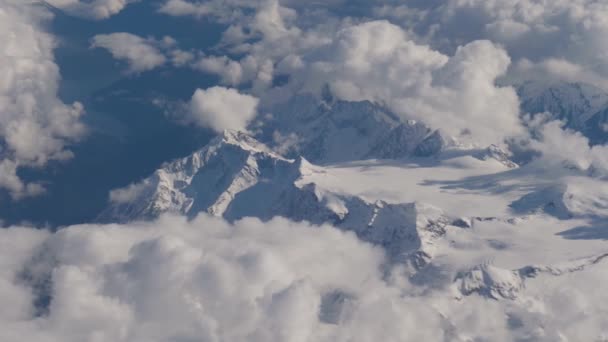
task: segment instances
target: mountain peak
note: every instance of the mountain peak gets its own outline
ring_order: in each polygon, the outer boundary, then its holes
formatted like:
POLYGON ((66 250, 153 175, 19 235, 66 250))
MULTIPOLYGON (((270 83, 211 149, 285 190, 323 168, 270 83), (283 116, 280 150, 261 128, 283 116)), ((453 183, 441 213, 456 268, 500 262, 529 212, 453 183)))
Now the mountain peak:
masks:
POLYGON ((165 164, 146 179, 122 189, 113 190, 110 195, 110 206, 100 216, 101 221, 126 221, 156 217, 164 212, 194 215, 201 211, 220 216, 228 209, 228 205, 236 194, 256 185, 264 178, 287 177, 294 161, 285 159, 246 133, 238 131, 226 130, 203 148, 186 157, 165 164))
POLYGON ((255 153, 264 153, 269 154, 278 159, 284 159, 283 157, 277 154, 265 145, 254 138, 246 132, 235 130, 224 130, 221 134, 208 145, 204 150, 216 149, 222 147, 220 146, 229 145, 236 146, 243 150, 255 153))

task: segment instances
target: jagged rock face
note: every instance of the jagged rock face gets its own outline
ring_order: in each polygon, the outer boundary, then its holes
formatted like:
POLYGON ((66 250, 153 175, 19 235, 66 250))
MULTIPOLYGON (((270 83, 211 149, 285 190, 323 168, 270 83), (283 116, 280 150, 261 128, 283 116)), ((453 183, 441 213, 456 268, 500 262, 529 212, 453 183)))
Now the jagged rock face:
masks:
MULTIPOLYGON (((423 124, 413 121, 404 122, 393 113, 368 101, 356 102, 337 101, 332 103, 322 103, 310 96, 300 96, 274 108, 272 118, 264 118, 252 126, 262 126, 256 137, 289 157, 301 156, 315 163, 323 164, 368 159, 379 159, 400 158, 412 155, 416 150, 433 132, 423 124)), ((420 147, 421 151, 425 151, 425 155, 436 153, 442 149, 436 146, 439 141, 433 136, 434 147, 420 147)))
POLYGON ((383 202, 371 203, 359 197, 331 193, 318 188, 314 183, 301 183, 302 177, 311 173, 324 173, 323 168, 310 164, 304 159, 288 160, 270 151, 263 145, 245 134, 236 132, 225 132, 222 136, 203 149, 190 156, 165 165, 149 178, 129 188, 115 191, 114 201, 100 217, 102 221, 119 222, 150 219, 165 213, 176 213, 193 217, 200 213, 206 213, 232 221, 247 217, 256 217, 266 221, 278 215, 297 221, 308 221, 315 224, 332 224, 341 229, 354 232, 363 240, 384 247, 391 260, 409 263, 416 268, 424 267, 434 255, 433 242, 445 235, 445 227, 449 221, 439 209, 418 203, 390 204, 383 202))

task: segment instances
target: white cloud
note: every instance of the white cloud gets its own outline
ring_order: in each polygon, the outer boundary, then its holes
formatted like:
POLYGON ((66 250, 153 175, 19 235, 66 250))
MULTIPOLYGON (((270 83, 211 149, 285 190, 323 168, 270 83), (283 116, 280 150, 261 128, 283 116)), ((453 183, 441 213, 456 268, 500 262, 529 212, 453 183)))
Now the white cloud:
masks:
POLYGON ((210 14, 212 10, 209 3, 205 3, 201 2, 197 3, 190 2, 183 0, 167 0, 159 10, 162 14, 163 13, 174 16, 192 16, 201 17, 210 14))
POLYGON ((506 74, 511 62, 507 52, 500 46, 487 41, 477 41, 461 46, 451 57, 417 41, 417 36, 387 21, 360 22, 347 19, 335 19, 322 24, 305 11, 298 13, 274 1, 254 2, 247 6, 238 1, 231 1, 221 6, 212 2, 199 3, 195 6, 206 6, 208 15, 232 24, 224 35, 223 46, 230 51, 246 56, 236 61, 227 56, 205 56, 197 62, 195 68, 220 76, 222 84, 233 86, 251 84, 249 91, 261 99, 264 107, 297 93, 308 92, 319 94, 328 83, 334 95, 340 99, 351 101, 369 100, 386 106, 406 119, 417 119, 456 137, 463 136, 481 144, 500 143, 504 138, 521 133, 523 129, 519 119, 519 102, 513 88, 496 86, 497 79, 506 74), (273 81, 277 75, 288 76, 288 85, 274 89, 273 81), (230 9, 239 14, 231 17, 224 14, 230 9))
POLYGON ((412 1, 406 4, 396 1, 330 1, 310 3, 270 0, 245 1, 241 0, 216 1, 167 0, 160 11, 169 15, 206 17, 231 25, 224 35, 225 40, 233 43, 233 48, 249 51, 256 50, 256 56, 275 54, 285 49, 298 54, 297 45, 316 34, 317 38, 325 37, 336 30, 336 25, 369 21, 370 17, 387 18, 411 34, 413 40, 426 43, 444 54, 453 54, 456 49, 473 41, 487 39, 503 46, 516 63, 527 59, 541 66, 554 60, 561 60, 579 68, 581 73, 556 73, 568 80, 587 82, 591 79, 605 89, 608 77, 608 50, 603 40, 608 32, 608 4, 595 0, 566 0, 546 1, 524 0, 460 0, 438 1, 412 1), (341 12, 346 12, 355 18, 341 18, 341 12), (258 39, 266 42, 262 46, 251 41, 258 39))
POLYGON ((142 182, 132 184, 125 188, 121 189, 117 189, 110 191, 109 198, 110 202, 116 204, 127 203, 131 203, 136 200, 149 185, 147 179, 142 182))
POLYGON ((197 89, 191 99, 188 120, 200 126, 210 128, 218 132, 228 129, 235 130, 245 130, 248 124, 257 114, 258 99, 249 95, 242 94, 234 89, 219 87, 213 87, 205 90, 197 89))
POLYGON ((0 82, 0 167, 3 171, 0 175, 0 187, 9 190, 14 197, 39 194, 43 188, 36 184, 26 184, 16 175, 19 168, 25 166, 43 167, 49 160, 62 160, 70 158, 72 154, 66 147, 69 142, 76 140, 84 134, 84 127, 79 120, 83 110, 81 103, 66 105, 57 97, 58 85, 60 78, 59 70, 54 61, 53 50, 55 41, 52 36, 42 30, 41 26, 49 19, 49 14, 43 9, 29 4, 0 1, 0 44, 4 47, 0 56, 0 72, 3 76, 0 82))
POLYGON ((496 79, 507 71, 510 61, 508 54, 500 47, 488 41, 477 41, 458 48, 454 56, 450 57, 415 42, 400 28, 385 21, 376 21, 352 26, 339 31, 333 43, 314 55, 318 59, 305 61, 312 67, 296 73, 296 79, 306 80, 304 89, 318 92, 325 83, 329 84, 334 95, 341 99, 352 101, 369 100, 385 105, 406 119, 418 119, 453 136, 472 135, 474 141, 484 144, 499 143, 505 138, 523 132, 519 117, 519 101, 513 88, 496 86, 496 79))
POLYGON ((45 0, 51 5, 62 10, 71 15, 82 17, 89 19, 99 20, 106 19, 120 12, 129 4, 139 0, 94 0, 90 1, 84 0, 45 0))
POLYGON ((192 62, 195 58, 194 54, 192 52, 177 49, 169 51, 169 57, 171 61, 174 66, 179 67, 187 65, 192 62))
MULTIPOLYGON (((552 63, 551 60, 561 60, 576 67, 582 71, 580 81, 588 81, 588 75, 595 74, 604 79, 601 83, 605 90, 608 77, 608 50, 603 40, 608 32, 608 4, 602 1, 590 0, 567 0, 545 1, 522 0, 449 0, 439 6, 435 5, 428 10, 432 13, 420 22, 418 29, 421 33, 428 35, 430 44, 453 50, 455 45, 478 39, 490 39, 497 43, 503 44, 515 61, 529 60, 536 64, 552 63)), ((566 80, 570 80, 577 74, 566 74, 566 80)))
POLYGON ((438 329, 419 329, 421 325, 438 326, 440 318, 432 309, 423 307, 413 310, 408 300, 400 298, 399 291, 382 280, 381 265, 383 258, 381 251, 358 241, 355 236, 327 227, 312 227, 279 219, 266 223, 250 219, 232 225, 203 216, 191 223, 182 218, 166 218, 156 223, 127 226, 84 226, 65 229, 51 236, 45 232, 16 228, 0 231, 0 244, 13 243, 13 248, 1 250, 4 265, 1 275, 0 297, 4 303, 15 303, 13 310, 0 321, 2 336, 17 336, 19 331, 26 337, 41 333, 50 340, 73 341, 93 340, 132 341, 343 341, 355 339, 366 341, 402 336, 412 340, 435 340, 444 333, 438 329), (17 280, 24 267, 31 283, 48 279, 52 298, 48 315, 34 319, 30 305, 32 299, 25 282, 17 280))
POLYGON ((530 140, 530 147, 542 154, 540 158, 536 163, 547 169, 565 166, 589 173, 595 177, 608 177, 608 146, 604 145, 590 146, 589 140, 579 132, 572 131, 564 128, 564 123, 559 121, 546 121, 546 117, 539 116, 528 122, 530 126, 538 137, 534 140, 530 140))
POLYGON ((243 82, 243 69, 240 63, 232 60, 225 56, 217 57, 214 56, 210 57, 201 57, 193 66, 194 68, 208 73, 219 75, 221 78, 221 83, 227 85, 235 86, 243 82))
MULTIPOLYGON (((498 143, 506 138, 524 132, 519 117, 519 100, 513 88, 496 86, 496 79, 505 73, 510 63, 509 57, 503 49, 488 41, 476 41, 459 48, 454 56, 450 58, 447 64, 434 72, 431 87, 421 93, 421 98, 414 95, 402 101, 398 100, 398 105, 404 106, 409 114, 422 120, 434 127, 440 128, 455 136, 465 131, 469 131, 474 140, 485 144, 498 143)), ((394 110, 399 112, 398 107, 393 106, 394 110)))
POLYGON ((474 296, 455 300, 447 289, 431 290, 412 286, 398 277, 385 277, 383 252, 362 242, 353 235, 327 226, 317 227, 276 219, 265 223, 252 218, 232 224, 203 215, 189 222, 185 218, 165 217, 155 222, 126 225, 90 225, 69 227, 52 234, 43 230, 16 227, 0 230, 0 300, 12 309, 0 311, 0 339, 10 341, 17 339, 40 341, 305 341, 458 341, 481 340, 510 341, 525 337, 551 342, 558 337, 576 340, 595 340, 605 332, 606 315, 603 309, 608 298, 600 292, 589 290, 606 279, 604 272, 582 271, 570 276, 530 280, 530 300, 492 301, 474 296), (32 305, 40 297, 51 299, 46 308, 32 305))
POLYGON ((124 61, 129 65, 128 72, 135 73, 153 70, 169 63, 175 67, 190 67, 203 70, 205 69, 197 65, 201 63, 196 61, 196 54, 192 51, 181 50, 177 41, 173 38, 169 36, 165 36, 160 39, 156 39, 151 37, 145 38, 125 32, 95 35, 91 41, 91 48, 103 48, 109 51, 115 59, 124 61))
MULTIPOLYGON (((194 0, 166 0, 160 8, 158 12, 173 16, 183 16, 208 17, 225 23, 234 22, 242 23, 250 18, 247 12, 256 11, 261 8, 269 8, 273 7, 277 9, 288 10, 280 5, 278 0, 208 0, 204 1, 194 0)), ((280 18, 274 17, 280 20, 280 18)))
POLYGON ((141 72, 151 70, 164 64, 167 60, 165 56, 160 50, 159 45, 160 43, 152 39, 145 39, 129 33, 114 33, 108 34, 97 35, 93 38, 91 48, 103 48, 109 51, 114 58, 128 62, 130 72, 141 72))

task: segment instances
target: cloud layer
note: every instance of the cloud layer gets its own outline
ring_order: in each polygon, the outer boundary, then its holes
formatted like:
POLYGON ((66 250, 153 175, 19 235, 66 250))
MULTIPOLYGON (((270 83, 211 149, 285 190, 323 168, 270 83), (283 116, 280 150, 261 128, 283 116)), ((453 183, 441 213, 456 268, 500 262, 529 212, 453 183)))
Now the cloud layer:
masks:
POLYGON ((0 300, 12 308, 0 313, 0 339, 10 341, 21 339, 32 341, 302 341, 461 341, 480 340, 509 341, 526 338, 542 341, 554 341, 558 339, 593 340, 602 335, 605 320, 601 308, 607 297, 584 289, 605 278, 600 272, 582 272, 572 277, 564 275, 565 281, 578 287, 564 286, 564 282, 540 277, 541 286, 530 284, 530 301, 489 301, 473 296, 455 300, 448 291, 426 289, 411 285, 396 272, 389 276, 384 273, 384 256, 381 250, 361 242, 354 235, 329 227, 316 227, 277 219, 264 223, 252 218, 232 224, 202 215, 190 223, 183 218, 165 217, 156 222, 125 225, 96 226, 92 225, 68 227, 53 234, 43 230, 15 227, 0 230, 0 300))
POLYGON ((597 0, 553 1, 514 0, 502 1, 413 1, 406 4, 395 1, 331 1, 306 5, 296 1, 213 1, 167 0, 159 11, 167 15, 204 17, 228 25, 220 45, 225 55, 203 55, 195 67, 203 71, 220 75, 222 84, 233 86, 251 85, 251 91, 265 103, 303 91, 320 91, 325 83, 330 83, 337 97, 349 100, 371 100, 385 105, 407 118, 419 119, 457 136, 464 132, 483 143, 497 143, 505 137, 522 132, 516 95, 507 87, 500 87, 495 84, 520 83, 529 80, 549 82, 561 81, 590 83, 608 90, 608 55, 602 40, 608 28, 608 6, 597 0), (288 77, 289 85, 277 88, 273 81, 277 77, 288 77))
MULTIPOLYGON (((595 0, 553 1, 518 0, 451 0, 443 1, 413 2, 409 4, 398 4, 393 1, 378 1, 372 6, 376 15, 393 21, 417 33, 420 39, 443 51, 454 51, 458 46, 477 39, 488 39, 504 46, 515 62, 535 66, 536 76, 544 80, 551 79, 584 81, 607 89, 608 63, 606 47, 602 42, 602 38, 608 29, 608 6, 604 2, 595 0), (579 75, 574 75, 569 72, 573 68, 580 69, 579 75)), ((521 74, 519 76, 525 79, 531 75, 521 74)))
POLYGON ((221 45, 228 55, 201 55, 192 67, 220 76, 222 84, 233 86, 250 85, 250 91, 261 99, 265 106, 300 93, 320 94, 327 84, 333 95, 342 100, 354 101, 369 100, 388 107, 405 119, 421 120, 454 136, 471 137, 482 144, 499 143, 506 137, 523 132, 519 120, 519 103, 513 88, 496 86, 497 79, 506 74, 511 62, 508 52, 498 45, 486 40, 466 42, 451 55, 439 51, 420 41, 416 35, 397 25, 385 20, 356 20, 336 17, 326 13, 319 16, 325 20, 315 19, 304 6, 300 13, 287 6, 299 8, 297 3, 270 1, 257 1, 244 3, 239 1, 195 3, 178 0, 166 2, 161 12, 178 16, 198 14, 231 25, 224 33, 221 45), (278 76, 287 79, 286 84, 276 85, 275 80, 278 76), (233 53, 243 56, 238 59, 232 58, 233 53))
POLYGON ((415 312, 409 308, 408 301, 399 297, 399 291, 381 279, 382 252, 358 241, 355 236, 327 227, 312 227, 277 219, 266 224, 251 218, 231 226, 219 220, 204 217, 189 223, 180 218, 166 218, 156 223, 128 226, 85 226, 68 228, 52 235, 47 232, 16 228, 0 231, 0 244, 12 248, 3 248, 0 298, 15 309, 2 317, 0 336, 5 340, 19 336, 39 336, 38 340, 80 341, 84 340, 117 341, 323 341, 370 340, 382 336, 409 336, 413 339, 436 340, 443 332, 416 328, 416 324, 438 324, 439 316, 430 309, 418 308, 415 312), (48 314, 34 319, 33 297, 28 285, 35 285, 33 296, 51 295, 48 314), (383 317, 382 325, 376 318, 374 314, 383 317))

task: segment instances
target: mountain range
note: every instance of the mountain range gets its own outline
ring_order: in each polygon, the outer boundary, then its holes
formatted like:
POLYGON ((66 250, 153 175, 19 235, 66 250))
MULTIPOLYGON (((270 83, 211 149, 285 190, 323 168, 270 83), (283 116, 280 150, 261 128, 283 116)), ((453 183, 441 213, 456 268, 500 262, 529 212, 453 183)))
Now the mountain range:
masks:
MULTIPOLYGON (((525 297, 527 279, 546 275, 555 277, 599 264, 604 251, 603 245, 592 238, 608 214, 608 199, 604 182, 568 168, 553 170, 549 177, 533 163, 519 165, 510 160, 508 152, 496 146, 481 148, 460 145, 454 140, 417 122, 402 122, 389 112, 369 102, 320 104, 314 105, 310 98, 301 98, 292 104, 294 119, 291 123, 287 114, 279 114, 263 123, 254 123, 250 132, 225 131, 206 146, 186 157, 166 163, 150 176, 130 186, 110 192, 110 204, 97 219, 102 222, 127 222, 153 219, 166 214, 184 215, 190 218, 203 214, 235 221, 248 217, 255 217, 264 221, 280 216, 317 225, 330 224, 384 249, 391 265, 400 264, 406 267, 411 281, 429 284, 442 283, 435 272, 453 274, 444 281, 456 291, 455 298, 475 294, 495 299, 518 300, 525 297), (576 242, 565 260, 560 246, 572 238, 576 242), (560 265, 576 260, 599 260, 561 270, 560 265), (533 246, 534 240, 554 246, 542 253, 533 246), (587 233, 592 242, 584 243, 576 237, 587 233), (521 231, 528 226, 536 226, 531 230, 521 231), (292 137, 290 143, 280 137, 292 137)), ((585 99, 567 107, 581 109, 585 99)), ((569 119, 565 110, 555 115, 564 120, 569 119)), ((536 102, 548 106, 556 104, 546 99, 536 102)), ((570 90, 587 88, 563 86, 570 90)))

